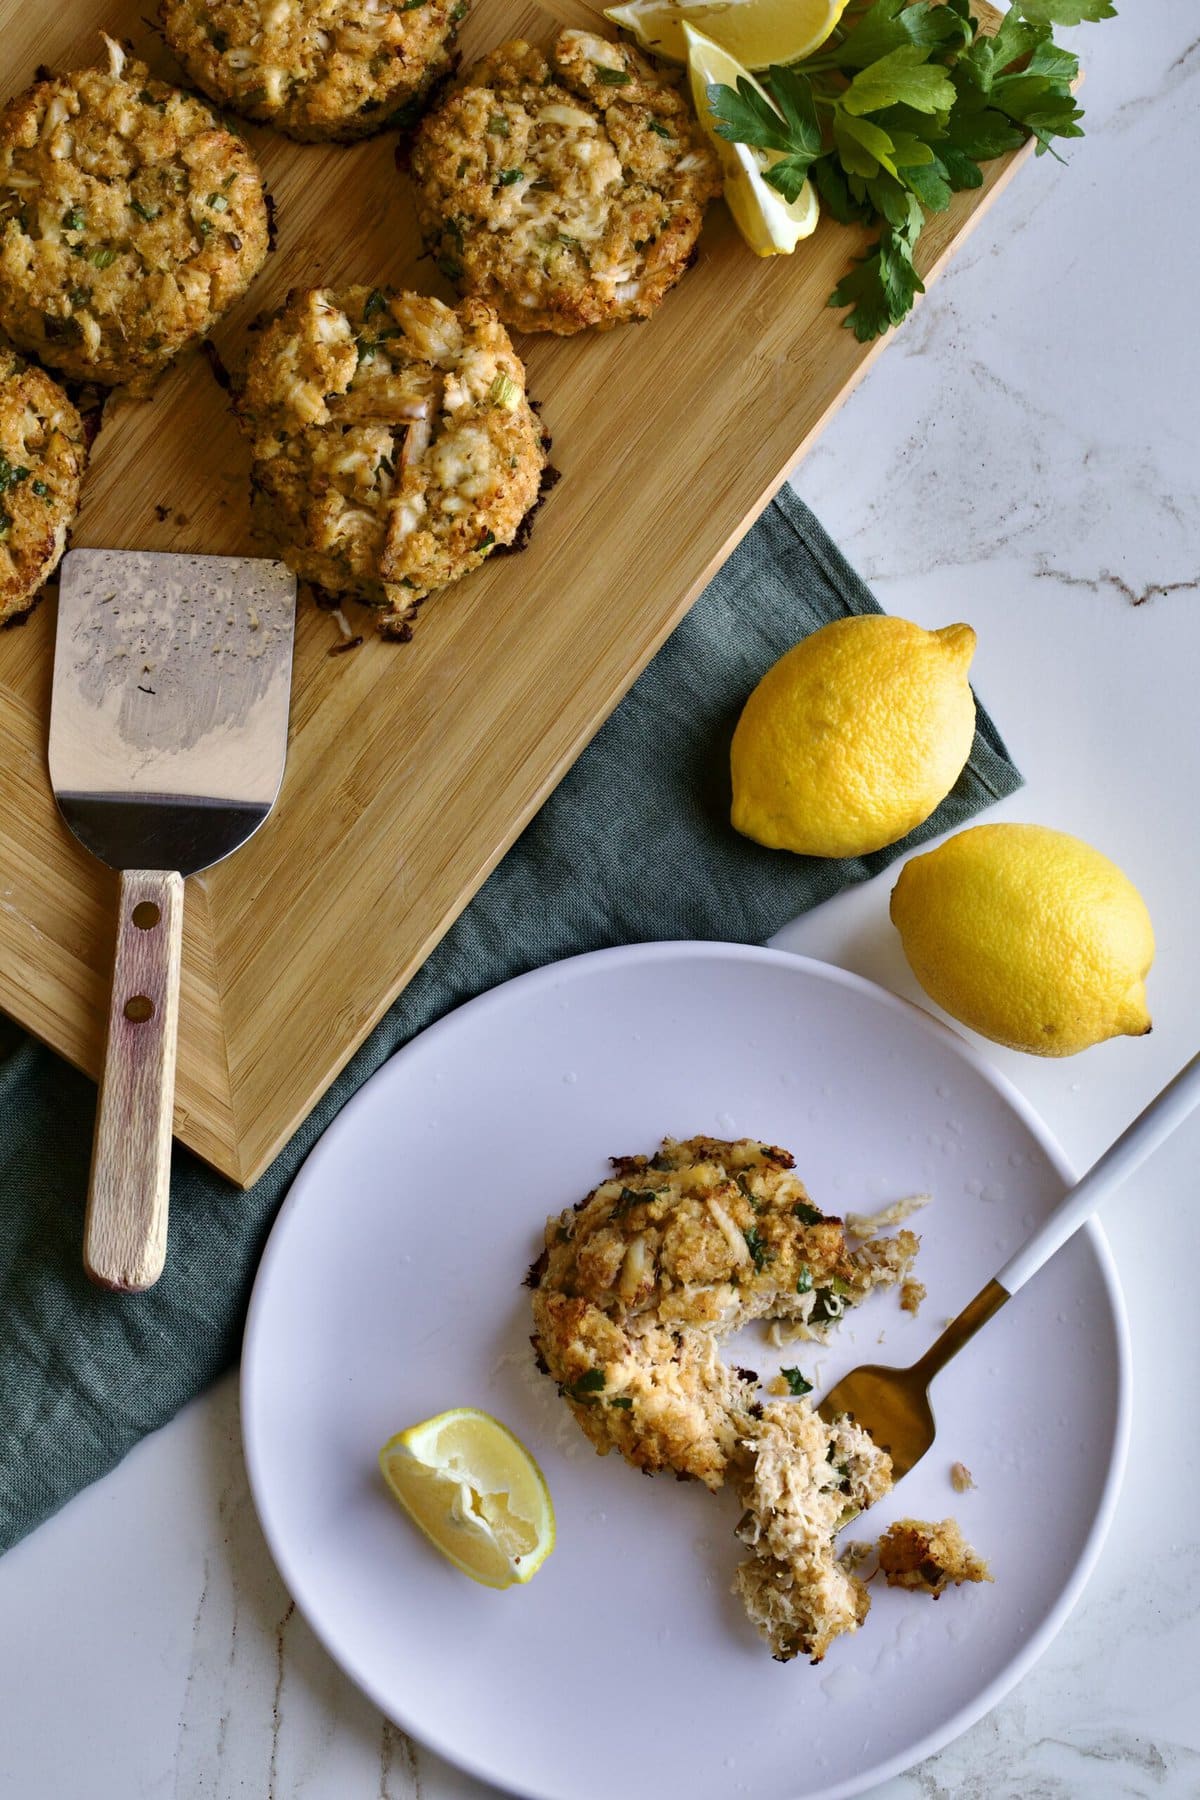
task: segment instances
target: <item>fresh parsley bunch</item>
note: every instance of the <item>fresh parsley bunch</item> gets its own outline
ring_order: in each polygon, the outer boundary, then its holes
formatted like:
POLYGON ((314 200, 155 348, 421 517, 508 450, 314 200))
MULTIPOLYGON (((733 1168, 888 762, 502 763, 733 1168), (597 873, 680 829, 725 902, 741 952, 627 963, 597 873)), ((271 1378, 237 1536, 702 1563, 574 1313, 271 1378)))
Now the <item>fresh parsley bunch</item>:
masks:
POLYGON ((710 85, 708 96, 720 136, 779 155, 763 177, 791 203, 810 177, 829 212, 842 223, 882 221, 880 237, 836 288, 828 304, 851 309, 845 321, 860 341, 869 341, 903 320, 923 286, 913 258, 928 213, 945 210, 953 192, 982 185, 981 164, 1036 138, 1039 155, 1056 139, 1082 136, 1081 113, 1071 91, 1079 60, 1053 42, 1052 29, 1115 16, 1112 0, 1015 0, 994 36, 984 35, 966 0, 877 0, 864 7, 859 0, 819 52, 795 66, 772 66, 763 79, 773 106, 748 82, 710 85))

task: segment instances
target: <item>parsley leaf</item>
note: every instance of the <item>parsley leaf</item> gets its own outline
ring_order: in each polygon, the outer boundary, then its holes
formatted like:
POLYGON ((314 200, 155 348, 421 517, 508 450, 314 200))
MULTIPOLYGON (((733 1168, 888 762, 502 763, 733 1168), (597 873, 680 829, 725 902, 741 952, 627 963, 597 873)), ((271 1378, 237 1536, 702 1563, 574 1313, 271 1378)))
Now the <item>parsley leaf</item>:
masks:
POLYGON ((844 323, 861 342, 869 342, 890 325, 898 324, 911 309, 916 294, 925 292, 924 286, 913 262, 913 247, 916 235, 911 228, 888 225, 872 249, 838 285, 828 304, 851 309, 844 323))
POLYGON ((562 1391, 565 1396, 581 1404, 591 1404, 596 1394, 606 1386, 606 1376, 601 1369, 590 1369, 572 1382, 562 1384, 562 1391))
POLYGON ((836 57, 841 68, 862 69, 906 44, 937 51, 965 45, 971 41, 970 23, 949 5, 931 5, 928 0, 918 0, 918 4, 906 4, 906 0, 878 0, 859 17, 839 49, 836 57))
POLYGON ((743 1231, 743 1235, 750 1253, 756 1271, 761 1271, 772 1254, 767 1244, 761 1235, 757 1227, 752 1227, 743 1231))
POLYGON ((1018 0, 1015 7, 1027 20, 1052 26, 1072 26, 1085 22, 1096 22, 1116 16, 1116 8, 1111 0, 1018 0))
POLYGON ((955 96, 948 71, 940 65, 928 62, 929 50, 909 43, 898 48, 857 73, 841 98, 840 105, 845 112, 857 116, 876 112, 896 104, 905 104, 922 113, 949 113, 955 96))
POLYGON ((792 1367, 781 1368, 780 1373, 787 1383, 791 1395, 798 1397, 804 1396, 812 1391, 814 1385, 807 1380, 798 1368, 792 1367))
POLYGON ((758 148, 789 152, 792 146, 786 123, 781 114, 744 78, 739 77, 736 90, 719 83, 708 84, 706 94, 716 133, 730 142, 739 142, 758 148))
POLYGON ((749 82, 739 77, 737 90, 714 82, 706 91, 717 135, 773 155, 775 159, 763 169, 763 178, 792 204, 799 196, 812 165, 822 153, 822 137, 812 86, 806 77, 792 69, 776 65, 767 72, 777 104, 773 105, 749 82))

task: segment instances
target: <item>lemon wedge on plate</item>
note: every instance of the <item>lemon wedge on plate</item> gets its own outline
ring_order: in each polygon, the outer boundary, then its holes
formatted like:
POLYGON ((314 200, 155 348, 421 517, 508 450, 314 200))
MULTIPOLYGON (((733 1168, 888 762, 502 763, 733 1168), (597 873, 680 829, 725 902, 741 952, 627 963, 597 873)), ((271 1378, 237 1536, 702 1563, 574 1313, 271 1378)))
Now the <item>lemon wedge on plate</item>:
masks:
POLYGON ((473 1407, 460 1407, 410 1427, 391 1438, 379 1453, 380 1468, 391 1492, 424 1534, 457 1568, 481 1584, 498 1589, 530 1581, 555 1546, 555 1522, 552 1501, 540 1468, 519 1439, 494 1417, 473 1407))
POLYGON ((730 142, 716 132, 706 90, 715 82, 735 89, 739 79, 749 82, 770 104, 769 97, 747 69, 723 48, 685 22, 682 28, 687 47, 690 85, 698 120, 717 151, 724 177, 724 197, 740 233, 753 251, 760 256, 792 253, 797 243, 815 230, 819 215, 818 199, 810 181, 806 181, 797 199, 790 203, 764 180, 764 173, 781 154, 730 142))
POLYGON ((712 34, 722 46, 749 68, 763 69, 774 63, 792 63, 814 53, 837 26, 848 0, 632 0, 605 10, 605 18, 632 33, 644 50, 672 61, 687 61, 686 24, 712 34))

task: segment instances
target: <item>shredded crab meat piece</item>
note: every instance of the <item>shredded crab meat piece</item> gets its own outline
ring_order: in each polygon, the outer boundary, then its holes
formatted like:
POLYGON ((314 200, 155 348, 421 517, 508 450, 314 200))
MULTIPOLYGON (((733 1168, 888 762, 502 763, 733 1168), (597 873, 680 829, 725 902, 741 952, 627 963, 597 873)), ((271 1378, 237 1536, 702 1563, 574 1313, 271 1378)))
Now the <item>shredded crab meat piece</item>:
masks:
POLYGON ((727 1241, 735 1263, 742 1265, 750 1263, 752 1259, 744 1234, 733 1221, 725 1209, 715 1197, 709 1196, 706 1202, 707 1209, 719 1227, 727 1241))
POLYGON ((101 30, 100 35, 105 46, 108 60, 109 72, 113 78, 119 79, 123 76, 126 60, 126 54, 122 46, 106 33, 101 30))
POLYGON ((896 1200, 874 1214, 846 1213, 846 1227, 850 1234, 861 1241, 865 1242, 894 1226, 902 1224, 917 1212, 931 1203, 932 1195, 928 1193, 921 1193, 896 1200))

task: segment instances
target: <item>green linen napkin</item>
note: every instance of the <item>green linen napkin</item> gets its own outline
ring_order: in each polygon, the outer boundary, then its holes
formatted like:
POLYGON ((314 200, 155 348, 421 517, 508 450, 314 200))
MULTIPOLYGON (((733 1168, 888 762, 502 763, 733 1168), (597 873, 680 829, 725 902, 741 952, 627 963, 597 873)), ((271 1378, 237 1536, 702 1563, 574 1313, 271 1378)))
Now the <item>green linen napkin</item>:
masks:
POLYGON ((1020 777, 982 709, 971 758, 954 790, 926 825, 899 844, 870 857, 835 863, 767 851, 729 828, 728 743, 742 701, 765 669, 798 638, 834 618, 881 609, 805 506, 786 488, 753 528, 421 970, 267 1173, 245 1193, 175 1147, 167 1270, 145 1295, 117 1298, 91 1287, 80 1270, 80 1247, 95 1098, 93 1084, 0 1020, 0 1552, 115 1464, 140 1437, 162 1424, 236 1358, 247 1295, 264 1238, 292 1175, 345 1101, 396 1049, 450 1008, 518 973, 575 953, 629 941, 682 938, 764 941, 793 916, 878 871, 918 842, 957 824, 1020 785, 1020 777))

